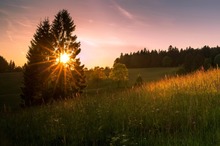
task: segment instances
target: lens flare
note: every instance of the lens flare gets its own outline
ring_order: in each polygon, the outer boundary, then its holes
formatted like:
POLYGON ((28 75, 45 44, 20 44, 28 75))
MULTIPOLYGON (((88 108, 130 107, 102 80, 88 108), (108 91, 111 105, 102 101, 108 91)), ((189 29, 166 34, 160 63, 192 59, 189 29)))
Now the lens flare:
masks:
POLYGON ((56 59, 56 61, 64 64, 68 63, 70 60, 70 55, 66 53, 60 53, 59 57, 56 59))

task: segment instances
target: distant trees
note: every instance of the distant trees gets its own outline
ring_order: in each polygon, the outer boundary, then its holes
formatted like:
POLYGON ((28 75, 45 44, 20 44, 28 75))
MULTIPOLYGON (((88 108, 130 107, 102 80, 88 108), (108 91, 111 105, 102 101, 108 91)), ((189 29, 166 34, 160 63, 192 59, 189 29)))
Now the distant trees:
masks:
POLYGON ((175 47, 171 46, 169 46, 167 50, 152 50, 150 51, 144 48, 144 49, 133 53, 127 54, 123 54, 121 53, 120 57, 115 59, 115 63, 121 63, 125 64, 127 68, 140 68, 161 67, 182 67, 182 71, 185 72, 189 72, 194 71, 201 68, 203 65, 204 69, 207 69, 210 67, 215 66, 215 59, 216 55, 220 54, 220 47, 218 46, 210 48, 209 46, 205 46, 199 49, 199 48, 195 49, 191 47, 189 47, 185 49, 179 49, 175 47))
POLYGON ((0 72, 6 72, 8 69, 8 64, 5 58, 1 56, 0 57, 0 72))
POLYGON ((220 67, 220 54, 219 54, 215 56, 214 60, 214 64, 219 67, 220 67))
POLYGON ((10 61, 8 65, 8 70, 10 71, 14 71, 16 69, 15 62, 11 60, 10 61))
POLYGON ((87 76, 88 80, 94 84, 96 84, 97 87, 101 81, 107 78, 107 77, 104 71, 104 68, 97 66, 95 67, 93 68, 95 69, 91 69, 88 74, 87 76))
POLYGON ((128 70, 124 64, 119 63, 115 63, 113 66, 113 67, 110 73, 110 78, 118 83, 118 86, 122 83, 127 81, 128 79, 128 70))
POLYGON ((22 92, 21 97, 23 102, 23 106, 28 106, 46 103, 53 99, 57 100, 58 99, 69 98, 74 97, 80 94, 85 86, 84 65, 80 65, 80 60, 77 56, 81 51, 79 42, 76 42, 77 36, 72 34, 75 29, 74 23, 67 10, 63 10, 58 12, 51 26, 48 19, 46 19, 39 24, 35 34, 31 42, 31 45, 27 54, 27 63, 24 68, 24 85, 22 88, 22 92), (63 62, 63 55, 65 60, 63 62))
POLYGON ((164 56, 166 57, 163 57, 162 62, 162 66, 166 67, 170 67, 172 64, 172 58, 168 56, 164 56))
POLYGON ((14 61, 10 60, 9 64, 3 56, 0 56, 0 72, 18 72, 22 71, 22 68, 20 66, 16 66, 14 61))

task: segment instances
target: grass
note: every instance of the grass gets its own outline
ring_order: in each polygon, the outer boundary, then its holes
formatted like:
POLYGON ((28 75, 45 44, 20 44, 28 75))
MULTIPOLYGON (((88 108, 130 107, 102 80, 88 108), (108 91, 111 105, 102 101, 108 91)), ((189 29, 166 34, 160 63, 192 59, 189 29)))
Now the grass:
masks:
MULTIPOLYGON (((22 72, 15 72, 11 73, 0 73, 0 111, 5 109, 10 110, 16 110, 19 108, 21 88, 20 90, 21 85, 22 87, 22 82, 23 76, 22 72)), ((129 86, 134 85, 136 79, 138 74, 141 74, 144 81, 148 81, 157 80, 164 77, 166 75, 171 74, 177 70, 177 68, 150 68, 148 69, 129 69, 129 86)), ((109 92, 114 92, 118 91, 118 86, 113 84, 112 85, 112 81, 107 80, 102 82, 100 82, 98 86, 97 87, 95 82, 91 84, 95 84, 95 86, 93 85, 89 85, 87 89, 86 87, 85 94, 86 95, 93 95, 98 93, 109 92)), ((119 89, 120 91, 124 89, 119 89)))
POLYGON ((3 107, 5 107, 14 109, 18 109, 19 107, 19 103, 20 101, 19 96, 21 91, 20 88, 22 84, 22 72, 13 72, 11 73, 0 73, 0 109, 1 111, 3 107))
POLYGON ((109 145, 149 145, 153 146, 174 145, 190 145, 194 146, 209 145, 220 145, 220 82, 220 70, 213 70, 206 72, 200 71, 186 76, 178 77, 166 78, 160 81, 149 83, 138 88, 129 89, 119 93, 105 94, 97 95, 81 98, 77 98, 56 103, 51 105, 27 109, 13 113, 1 113, 0 126, 0 134, 3 138, 0 144, 17 145, 109 145))
POLYGON ((174 75, 177 72, 178 68, 139 68, 137 69, 131 69, 127 70, 129 71, 129 84, 134 85, 135 82, 139 74, 143 79, 143 81, 148 82, 160 80, 160 79, 165 77, 166 76, 174 75))

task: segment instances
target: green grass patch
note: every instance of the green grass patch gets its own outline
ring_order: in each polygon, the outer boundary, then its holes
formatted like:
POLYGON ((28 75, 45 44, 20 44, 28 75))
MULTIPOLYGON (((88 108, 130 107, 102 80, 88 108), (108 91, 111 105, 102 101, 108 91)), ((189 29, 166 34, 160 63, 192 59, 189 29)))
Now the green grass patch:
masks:
POLYGON ((108 94, 109 93, 92 95, 82 98, 77 98, 70 100, 61 101, 47 106, 35 107, 12 113, 1 113, 0 128, 1 134, 4 138, 2 143, 9 143, 13 145, 95 145, 149 145, 154 146, 185 145, 199 146, 204 145, 220 145, 220 85, 220 70, 213 70, 206 72, 201 71, 183 77, 167 78, 157 82, 152 82, 138 88, 128 89, 121 92, 108 94))
POLYGON ((175 75, 178 69, 179 68, 134 68, 136 69, 131 69, 127 70, 129 71, 129 83, 130 85, 134 85, 136 80, 139 74, 142 77, 144 82, 148 82, 155 81, 159 80, 165 77, 166 76, 170 76, 175 75))
POLYGON ((19 107, 20 98, 19 96, 21 92, 22 80, 22 72, 14 72, 10 73, 0 73, 0 111, 5 109, 10 110, 18 109, 19 107))
MULTIPOLYGON (((114 83, 110 80, 106 80, 90 84, 89 84, 84 93, 84 96, 88 96, 100 94, 114 93, 120 91, 121 91, 126 87, 128 87, 133 86, 138 75, 139 74, 140 74, 145 82, 158 80, 159 79, 164 78, 165 75, 169 75, 175 73, 177 69, 178 68, 147 68, 145 69, 129 69, 129 81, 124 85, 122 85, 118 86, 117 83, 114 83)), ((10 110, 16 110, 19 108, 21 88, 22 84, 23 76, 22 72, 14 72, 12 73, 0 73, 0 111, 5 109, 10 110)))

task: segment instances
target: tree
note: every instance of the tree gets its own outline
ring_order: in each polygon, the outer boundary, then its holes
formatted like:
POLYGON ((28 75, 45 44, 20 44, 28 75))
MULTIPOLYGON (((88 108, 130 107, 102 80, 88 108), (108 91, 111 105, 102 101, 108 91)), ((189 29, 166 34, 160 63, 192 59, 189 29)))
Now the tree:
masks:
POLYGON ((5 58, 1 56, 0 57, 0 72, 6 72, 8 68, 8 64, 5 58))
POLYGON ((193 71, 193 58, 194 58, 192 54, 190 54, 190 53, 186 55, 185 58, 183 65, 184 69, 186 73, 193 71))
POLYGON ((22 87, 22 92, 21 97, 24 102, 23 104, 26 106, 41 104, 45 102, 48 102, 53 99, 70 98, 80 94, 85 86, 84 65, 79 65, 81 64, 80 59, 76 57, 81 51, 79 42, 76 42, 77 37, 72 34, 75 29, 74 23, 67 10, 62 10, 57 13, 51 26, 48 19, 46 19, 40 23, 29 48, 27 55, 27 62, 24 68, 24 87, 22 87))
POLYGON ((211 58, 205 58, 204 63, 204 69, 207 70, 211 68, 211 58))
POLYGON ((214 60, 214 64, 219 67, 220 67, 220 54, 219 54, 215 56, 214 60))
POLYGON ((27 62, 24 66, 23 78, 23 82, 24 86, 22 88, 21 87, 22 91, 21 97, 23 101, 22 105, 25 106, 29 106, 33 105, 40 104, 43 102, 44 95, 44 91, 46 91, 47 90, 46 85, 46 79, 48 78, 49 74, 47 69, 49 65, 48 54, 52 51, 50 43, 50 26, 49 21, 50 20, 46 19, 44 21, 39 24, 35 34, 34 33, 34 37, 31 42, 31 45, 27 54, 27 62))
POLYGON ((165 56, 162 61, 162 65, 165 67, 171 67, 172 62, 172 58, 168 56, 165 56))
POLYGON ((14 61, 10 60, 8 67, 8 69, 10 72, 14 71, 16 67, 14 61))
POLYGON ((136 77, 135 86, 139 86, 143 85, 143 80, 140 74, 139 74, 137 78, 136 77))
POLYGON ((77 36, 72 34, 74 30, 75 32, 75 27, 74 23, 67 10, 62 10, 60 11, 59 11, 57 15, 56 15, 52 25, 51 31, 53 39, 53 46, 55 49, 55 54, 56 58, 63 54, 67 54, 69 57, 69 61, 66 63, 58 62, 57 68, 59 68, 54 72, 56 73, 55 80, 56 80, 55 85, 55 93, 53 96, 55 99, 60 98, 64 98, 78 95, 78 94, 82 93, 82 90, 86 87, 85 80, 84 69, 84 65, 81 65, 80 59, 75 57, 80 53, 80 42, 76 42, 77 36))
POLYGON ((121 85, 119 84, 128 80, 128 70, 124 64, 119 63, 115 63, 113 66, 113 68, 110 73, 110 78, 118 83, 118 86, 121 85))
POLYGON ((89 71, 89 75, 88 73, 87 78, 90 82, 90 83, 95 84, 98 88, 100 83, 100 82, 106 79, 107 77, 105 73, 105 72, 104 68, 97 66, 98 67, 94 67, 94 69, 90 69, 89 71))

